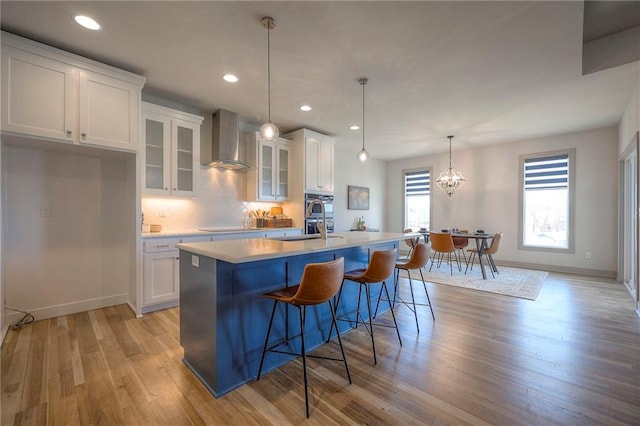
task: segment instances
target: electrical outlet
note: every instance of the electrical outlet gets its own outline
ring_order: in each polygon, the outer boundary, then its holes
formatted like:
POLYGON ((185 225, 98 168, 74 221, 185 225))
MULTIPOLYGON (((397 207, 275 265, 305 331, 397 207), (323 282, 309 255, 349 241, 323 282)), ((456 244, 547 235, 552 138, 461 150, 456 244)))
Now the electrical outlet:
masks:
POLYGON ((192 256, 192 266, 199 268, 199 256, 193 255, 192 256))
POLYGON ((585 253, 585 259, 592 259, 592 252, 588 251, 586 252, 585 253))

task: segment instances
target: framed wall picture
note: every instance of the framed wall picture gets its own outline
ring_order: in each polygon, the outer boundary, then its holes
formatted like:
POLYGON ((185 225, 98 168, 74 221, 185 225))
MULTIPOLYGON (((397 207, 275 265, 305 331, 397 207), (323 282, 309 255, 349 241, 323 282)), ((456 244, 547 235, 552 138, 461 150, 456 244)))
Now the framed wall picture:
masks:
POLYGON ((353 186, 348 186, 348 209, 353 210, 369 210, 369 188, 365 187, 353 186))

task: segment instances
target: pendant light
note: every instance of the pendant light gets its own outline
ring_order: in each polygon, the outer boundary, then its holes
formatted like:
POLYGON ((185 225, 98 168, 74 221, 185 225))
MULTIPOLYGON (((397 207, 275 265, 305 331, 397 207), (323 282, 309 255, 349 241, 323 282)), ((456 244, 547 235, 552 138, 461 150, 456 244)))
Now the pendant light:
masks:
POLYGON ((268 37, 268 121, 260 127, 260 133, 262 138, 268 141, 272 141, 276 139, 279 135, 279 130, 277 126, 271 122, 271 116, 270 97, 271 93, 270 84, 270 30, 275 29, 275 22, 273 18, 268 16, 262 18, 261 21, 262 25, 267 29, 268 37))
POLYGON ((436 181, 439 187, 446 191, 449 197, 464 185, 465 181, 466 181, 462 174, 451 166, 451 141, 454 136, 446 136, 449 140, 449 167, 441 173, 436 181))
POLYGON ((365 86, 369 80, 366 78, 361 78, 357 81, 362 85, 362 113, 363 111, 362 118, 362 148, 357 155, 358 162, 363 163, 367 161, 369 155, 365 148, 365 86))

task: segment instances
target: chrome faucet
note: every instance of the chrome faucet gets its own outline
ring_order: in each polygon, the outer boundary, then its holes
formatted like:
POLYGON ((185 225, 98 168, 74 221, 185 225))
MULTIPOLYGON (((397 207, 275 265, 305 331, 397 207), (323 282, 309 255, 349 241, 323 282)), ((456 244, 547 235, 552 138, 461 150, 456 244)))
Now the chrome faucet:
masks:
POLYGON ((317 199, 313 199, 309 204, 306 211, 306 217, 309 218, 311 217, 313 206, 316 204, 320 204, 322 212, 322 223, 320 227, 316 222, 316 227, 320 233, 321 239, 325 240, 327 239, 326 218, 326 214, 324 202, 317 199))

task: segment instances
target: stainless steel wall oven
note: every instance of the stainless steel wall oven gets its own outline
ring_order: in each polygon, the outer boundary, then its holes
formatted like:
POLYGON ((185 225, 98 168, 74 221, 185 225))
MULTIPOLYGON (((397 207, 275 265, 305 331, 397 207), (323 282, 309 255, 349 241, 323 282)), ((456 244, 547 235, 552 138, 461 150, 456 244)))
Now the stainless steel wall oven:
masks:
MULTIPOLYGON (((323 202, 325 208, 326 224, 327 232, 330 233, 334 232, 334 215, 333 204, 334 196, 328 195, 305 193, 305 212, 313 200, 319 200, 323 202)), ((319 234, 316 225, 322 221, 322 209, 319 204, 315 204, 312 208, 310 217, 305 218, 305 234, 319 234)))

